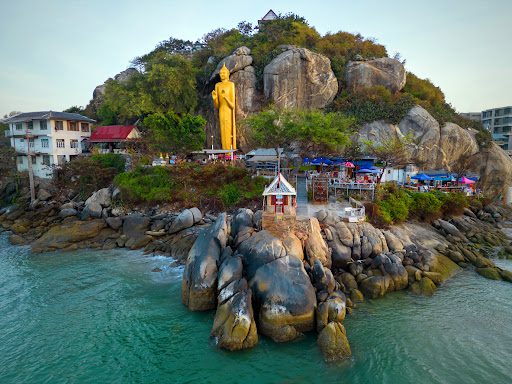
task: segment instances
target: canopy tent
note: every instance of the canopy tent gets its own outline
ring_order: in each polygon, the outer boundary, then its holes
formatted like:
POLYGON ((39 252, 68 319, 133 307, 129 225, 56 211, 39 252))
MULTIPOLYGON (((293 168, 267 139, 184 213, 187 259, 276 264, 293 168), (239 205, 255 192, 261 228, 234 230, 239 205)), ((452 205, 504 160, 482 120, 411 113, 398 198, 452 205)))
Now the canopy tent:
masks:
POLYGON ((368 174, 373 173, 377 173, 376 171, 371 169, 366 168, 362 168, 358 170, 356 170, 356 173, 366 173, 368 174))
POLYGON ((434 180, 434 178, 427 175, 423 173, 421 173, 411 177, 413 179, 421 181, 429 181, 434 180))
POLYGON ((475 181, 465 177, 463 177, 459 179, 459 182, 463 184, 474 184, 475 182, 475 181))
POLYGON ((327 158, 322 157, 318 157, 310 161, 310 164, 315 165, 332 165, 333 163, 333 161, 332 161, 327 158))

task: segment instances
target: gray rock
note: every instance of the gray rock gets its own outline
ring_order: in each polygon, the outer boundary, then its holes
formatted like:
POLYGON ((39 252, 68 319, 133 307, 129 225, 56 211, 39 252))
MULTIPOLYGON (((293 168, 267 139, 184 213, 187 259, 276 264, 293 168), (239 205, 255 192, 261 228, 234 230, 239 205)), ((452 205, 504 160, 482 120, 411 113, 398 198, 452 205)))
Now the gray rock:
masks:
POLYGON ((330 268, 332 263, 331 256, 329 250, 321 234, 319 222, 316 218, 310 218, 307 222, 308 237, 305 243, 305 253, 311 266, 316 259, 320 260, 323 266, 330 268))
POLYGON ((253 277, 257 270, 262 266, 279 258, 286 256, 286 249, 281 240, 275 237, 270 233, 264 230, 256 233, 248 239, 240 244, 238 251, 241 254, 245 272, 249 280, 253 277))
POLYGON ((194 217, 193 212, 189 209, 185 209, 176 217, 170 226, 168 232, 171 234, 178 232, 182 230, 193 226, 194 224, 194 217))
POLYGON ((82 212, 82 219, 86 219, 90 217, 97 218, 101 218, 102 216, 103 209, 101 205, 99 203, 95 202, 91 202, 90 204, 86 205, 86 206, 82 212))
POLYGON ((404 66, 397 60, 390 58, 378 58, 378 59, 363 61, 353 61, 349 62, 346 68, 346 80, 348 89, 353 92, 376 86, 382 86, 395 93, 401 90, 406 85, 406 72, 404 66))
POLYGON ((193 216, 193 220, 194 224, 196 224, 200 222, 202 220, 203 216, 201 212, 197 207, 192 207, 194 208, 190 208, 190 212, 191 211, 193 216))
POLYGON ((230 283, 235 280, 241 279, 242 277, 243 267, 241 258, 237 256, 226 258, 222 263, 219 269, 218 276, 218 291, 220 291, 230 283))
POLYGON ((279 108, 324 108, 333 100, 338 90, 338 82, 331 68, 330 60, 326 57, 303 48, 292 48, 282 53, 272 60, 264 69, 263 77, 265 97, 279 108))
POLYGON ((227 238, 227 230, 226 213, 219 215, 215 223, 205 230, 201 231, 190 250, 183 274, 182 285, 182 301, 190 310, 197 311, 202 311, 215 308, 217 299, 217 280, 218 270, 217 266, 222 252, 226 246, 227 238))
POLYGON ((304 332, 314 329, 316 300, 315 291, 301 261, 293 256, 286 256, 275 260, 261 266, 249 283, 260 308, 258 325, 260 332, 276 341, 290 341, 300 336, 304 332))
POLYGON ((105 219, 105 220, 108 226, 114 230, 118 230, 123 224, 123 219, 119 217, 109 217, 105 219))
POLYGON ((109 188, 103 188, 93 193, 93 195, 88 198, 85 202, 86 207, 93 203, 101 205, 103 208, 108 207, 111 205, 111 193, 109 188))
POLYGON ((258 341, 257 331, 252 308, 252 295, 251 290, 245 289, 237 292, 227 301, 218 306, 211 333, 215 339, 219 347, 232 351, 250 348, 256 345, 258 341))
POLYGON ((59 217, 64 218, 74 216, 76 216, 78 213, 75 209, 71 208, 64 208, 66 209, 61 209, 61 211, 59 213, 59 217))
POLYGON ((240 208, 237 212, 233 218, 231 224, 231 236, 236 237, 239 230, 243 227, 252 227, 254 213, 249 209, 240 208))
POLYGON ((46 190, 42 188, 41 187, 38 191, 37 195, 37 199, 41 201, 47 201, 47 200, 51 199, 52 195, 46 190))

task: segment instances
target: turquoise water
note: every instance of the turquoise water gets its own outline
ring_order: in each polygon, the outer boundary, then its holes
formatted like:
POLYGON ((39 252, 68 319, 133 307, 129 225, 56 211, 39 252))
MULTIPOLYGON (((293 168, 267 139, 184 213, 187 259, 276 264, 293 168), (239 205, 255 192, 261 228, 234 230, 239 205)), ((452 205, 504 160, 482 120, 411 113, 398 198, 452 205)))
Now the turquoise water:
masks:
MULTIPOLYGON (((263 338, 255 349, 236 353, 221 352, 208 340, 214 313, 189 313, 180 302, 181 268, 168 268, 168 258, 143 256, 140 252, 114 251, 85 251, 31 255, 28 248, 9 246, 5 235, 0 235, 0 383, 318 383, 512 383, 512 284, 486 280, 467 270, 447 283, 431 298, 418 297, 402 292, 362 305, 345 322, 354 357, 340 364, 324 364, 317 348, 314 334, 292 343, 277 344, 263 338), (150 272, 155 267, 163 268, 163 272, 150 272)), ((512 261, 502 261, 502 266, 512 270, 512 261)))

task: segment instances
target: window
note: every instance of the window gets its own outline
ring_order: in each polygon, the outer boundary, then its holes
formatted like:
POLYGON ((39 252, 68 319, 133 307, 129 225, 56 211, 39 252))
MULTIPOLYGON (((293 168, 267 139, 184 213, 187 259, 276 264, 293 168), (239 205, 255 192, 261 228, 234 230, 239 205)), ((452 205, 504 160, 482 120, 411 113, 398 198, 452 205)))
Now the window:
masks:
POLYGON ((33 128, 33 121, 29 121, 28 123, 27 121, 27 125, 28 129, 32 130, 33 128))
POLYGON ((78 131, 78 127, 76 122, 70 121, 68 123, 68 131, 78 131))
POLYGON ((36 165, 37 164, 36 157, 37 156, 31 156, 31 161, 33 165, 36 165))
POLYGON ((49 140, 45 138, 42 138, 41 141, 41 147, 44 148, 49 148, 49 140))
POLYGON ((29 146, 30 148, 34 148, 34 139, 29 139, 29 146))
POLYGON ((22 143, 22 145, 25 141, 25 139, 21 138, 20 139, 20 143, 22 143))
POLYGON ((47 130, 47 120, 40 120, 40 130, 47 130))
POLYGON ((81 123, 81 131, 84 132, 89 132, 89 123, 81 123))
POLYGON ((70 148, 78 148, 78 140, 70 140, 70 148))
POLYGON ((65 143, 64 139, 57 139, 56 142, 56 147, 59 148, 65 148, 65 143))
POLYGON ((22 130, 22 124, 21 122, 19 123, 14 124, 16 125, 16 130, 22 130))
POLYGON ((504 144, 502 147, 503 150, 508 150, 508 144, 504 144))
POLYGON ((63 165, 66 161, 66 156, 64 155, 58 155, 57 157, 57 161, 58 165, 63 165))
POLYGON ((42 160, 42 164, 48 166, 50 166, 50 156, 48 155, 43 155, 42 160))
POLYGON ((512 109, 511 107, 507 107, 506 109, 505 107, 504 114, 505 114, 507 115, 512 113, 512 109))
POLYGON ((63 130, 63 121, 55 121, 55 130, 63 130))
POLYGON ((24 162, 24 157, 20 156, 18 156, 18 162, 19 164, 23 164, 24 162))

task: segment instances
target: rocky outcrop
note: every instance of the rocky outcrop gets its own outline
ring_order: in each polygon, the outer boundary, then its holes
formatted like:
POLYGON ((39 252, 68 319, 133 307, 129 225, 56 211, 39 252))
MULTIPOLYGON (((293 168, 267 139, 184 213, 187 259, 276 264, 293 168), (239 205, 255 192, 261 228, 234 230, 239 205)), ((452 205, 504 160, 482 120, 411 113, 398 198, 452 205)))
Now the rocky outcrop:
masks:
POLYGON ((215 339, 218 346, 225 349, 232 350, 236 350, 250 348, 256 345, 258 340, 256 325, 254 318, 252 303, 252 292, 248 287, 247 281, 242 276, 242 262, 240 257, 227 255, 223 260, 219 269, 218 278, 218 305, 211 334, 215 339))
MULTIPOLYGON (((479 183, 482 189, 491 196, 503 197, 507 196, 509 188, 512 187, 512 159, 500 148, 496 144, 491 143, 488 148, 484 148, 472 158, 472 170, 476 172, 480 175, 479 183)), ((510 204, 512 202, 505 199, 503 200, 510 204)))
POLYGON ((32 252, 37 253, 67 248, 76 243, 91 239, 98 235, 100 232, 106 225, 103 220, 99 219, 100 220, 81 221, 75 220, 77 221, 68 222, 63 226, 54 226, 47 232, 34 242, 32 244, 32 252))
POLYGON ((310 51, 305 48, 290 47, 275 58, 264 68, 263 76, 265 97, 279 108, 323 108, 332 102, 338 90, 338 82, 331 68, 330 61, 327 57, 310 51))
POLYGON ((406 72, 404 66, 397 60, 390 58, 378 58, 373 60, 361 61, 352 61, 348 63, 346 70, 346 80, 348 89, 353 92, 361 90, 369 87, 382 86, 395 93, 403 89, 406 83, 406 72))
POLYGON ((202 311, 216 308, 218 267, 221 254, 227 243, 227 231, 226 214, 221 214, 211 227, 201 232, 195 241, 189 253, 183 274, 182 287, 182 301, 190 310, 197 311, 202 311))
POLYGON ((289 341, 295 339, 303 333, 314 329, 316 300, 314 289, 301 261, 293 256, 285 256, 263 265, 258 269, 250 282, 258 307, 258 322, 260 332, 278 342, 289 341))
POLYGON ((351 356, 351 349, 346 335, 346 331, 343 325, 339 322, 330 322, 321 332, 318 338, 318 345, 326 361, 337 361, 345 359, 351 356))
POLYGON ((437 121, 423 108, 415 105, 397 125, 390 124, 383 121, 377 121, 365 124, 353 138, 363 145, 368 140, 378 145, 382 145, 394 139, 401 139, 406 136, 412 140, 406 147, 412 162, 433 169, 445 169, 450 172, 464 167, 469 171, 473 171, 480 175, 480 184, 483 190, 495 196, 506 196, 508 189, 512 184, 512 159, 493 142, 486 148, 480 148, 475 137, 476 131, 464 128, 452 123, 447 123, 441 127, 437 121))
MULTIPOLYGON (((126 84, 133 75, 138 73, 137 69, 133 68, 128 68, 114 76, 114 80, 122 84, 126 84)), ((94 89, 93 94, 93 98, 92 103, 96 103, 100 102, 105 93, 106 85, 107 81, 112 79, 108 79, 104 84, 99 85, 94 89)))
POLYGON ((151 236, 146 235, 146 232, 149 226, 150 222, 150 218, 139 214, 133 214, 125 217, 123 222, 122 233, 127 239, 124 246, 131 249, 135 249, 140 248, 145 246, 152 240, 151 236))

